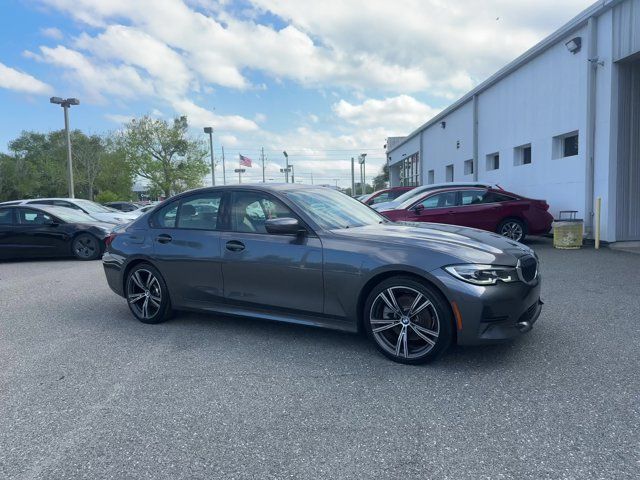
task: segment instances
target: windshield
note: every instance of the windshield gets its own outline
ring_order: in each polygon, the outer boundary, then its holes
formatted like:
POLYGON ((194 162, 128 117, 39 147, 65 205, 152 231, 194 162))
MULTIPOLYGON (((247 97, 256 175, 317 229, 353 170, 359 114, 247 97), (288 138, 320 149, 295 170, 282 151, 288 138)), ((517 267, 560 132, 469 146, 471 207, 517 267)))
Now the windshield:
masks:
POLYGON ((89 213, 111 213, 117 210, 110 208, 106 207, 97 203, 86 200, 76 199, 75 201, 77 205, 78 205, 89 213))
POLYGON ((316 189, 293 191, 285 194, 293 201, 322 228, 329 229, 343 228, 384 223, 386 219, 368 207, 357 200, 330 188, 320 188, 316 189))
POLYGON ((394 204, 399 204, 433 187, 430 186, 430 185, 428 186, 417 187, 413 189, 406 192, 392 200, 394 204))
POLYGON ((46 209, 46 211, 50 212, 65 222, 70 223, 75 223, 96 222, 97 220, 81 211, 76 210, 64 207, 51 207, 46 209))

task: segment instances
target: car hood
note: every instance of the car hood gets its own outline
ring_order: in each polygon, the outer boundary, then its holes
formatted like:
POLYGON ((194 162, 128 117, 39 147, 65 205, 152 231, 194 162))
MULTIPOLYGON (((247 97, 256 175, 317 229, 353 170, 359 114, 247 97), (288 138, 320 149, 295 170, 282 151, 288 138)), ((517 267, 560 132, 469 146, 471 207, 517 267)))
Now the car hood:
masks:
POLYGON ((345 229, 333 230, 335 235, 410 247, 422 248, 450 256, 453 263, 466 263, 508 265, 516 266, 518 258, 524 255, 534 255, 533 251, 528 247, 520 243, 488 231, 453 225, 429 223, 398 222, 364 226, 345 229))

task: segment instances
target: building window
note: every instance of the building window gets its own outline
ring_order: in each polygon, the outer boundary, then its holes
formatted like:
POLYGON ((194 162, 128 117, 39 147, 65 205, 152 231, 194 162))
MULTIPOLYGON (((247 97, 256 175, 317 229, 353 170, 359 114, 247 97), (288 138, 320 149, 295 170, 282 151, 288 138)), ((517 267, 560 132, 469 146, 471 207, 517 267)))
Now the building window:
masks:
POLYGON ((575 156, 579 154, 579 134, 577 130, 566 134, 557 136, 553 138, 553 158, 555 159, 575 156))
POLYGON ((432 184, 435 183, 435 174, 434 170, 429 170, 428 173, 428 181, 427 179, 428 184, 432 184))
POLYGON ((467 175, 471 175, 474 173, 474 169, 473 160, 466 160, 464 163, 464 174, 467 175))
POLYGON ((452 164, 446 166, 446 182, 453 182, 454 180, 454 165, 452 164))
POLYGON ((524 145, 514 148, 514 165, 522 165, 531 164, 532 160, 532 151, 531 144, 526 144, 528 145, 524 145))
POLYGON ((420 185, 420 169, 419 154, 416 153, 404 159, 400 163, 400 186, 416 186, 420 185))
POLYGON ((486 169, 487 171, 500 169, 499 168, 500 164, 500 160, 499 153, 493 153, 486 156, 486 169))

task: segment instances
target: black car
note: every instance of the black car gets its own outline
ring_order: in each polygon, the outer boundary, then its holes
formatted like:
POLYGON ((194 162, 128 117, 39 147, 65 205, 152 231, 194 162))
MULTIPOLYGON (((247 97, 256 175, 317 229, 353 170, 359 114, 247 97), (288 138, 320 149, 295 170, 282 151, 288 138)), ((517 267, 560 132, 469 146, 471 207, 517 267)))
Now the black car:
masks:
POLYGON ((131 212, 139 209, 139 206, 131 202, 119 201, 114 202, 108 202, 103 205, 120 211, 127 212, 131 212))
POLYGON ((64 207, 40 205, 17 206, 0 206, 0 260, 11 260, 29 258, 41 258, 74 256, 82 260, 93 260, 99 258, 104 251, 106 241, 114 225, 99 222, 83 212, 64 207))
POLYGON ((207 188, 179 194, 128 225, 116 228, 102 260, 110 288, 125 298, 134 316, 144 323, 158 323, 168 318, 172 310, 198 310, 356 331, 365 330, 382 353, 402 363, 420 363, 436 358, 454 341, 460 344, 480 344, 517 337, 531 329, 541 310, 537 255, 528 247, 493 233, 454 225, 393 223, 360 202, 330 188, 290 185, 245 185, 207 188))

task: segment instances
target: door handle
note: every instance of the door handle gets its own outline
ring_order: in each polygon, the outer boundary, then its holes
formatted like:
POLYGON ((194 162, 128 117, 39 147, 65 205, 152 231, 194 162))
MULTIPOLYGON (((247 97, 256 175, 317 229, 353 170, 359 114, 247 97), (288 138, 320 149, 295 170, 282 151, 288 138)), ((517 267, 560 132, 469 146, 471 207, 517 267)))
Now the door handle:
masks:
POLYGON ((241 251, 245 249, 245 245, 241 242, 236 240, 231 240, 226 243, 225 248, 230 251, 237 252, 241 251))
POLYGON ((161 234, 156 237, 156 241, 159 243, 165 244, 170 242, 172 241, 172 237, 170 235, 166 234, 161 234))

